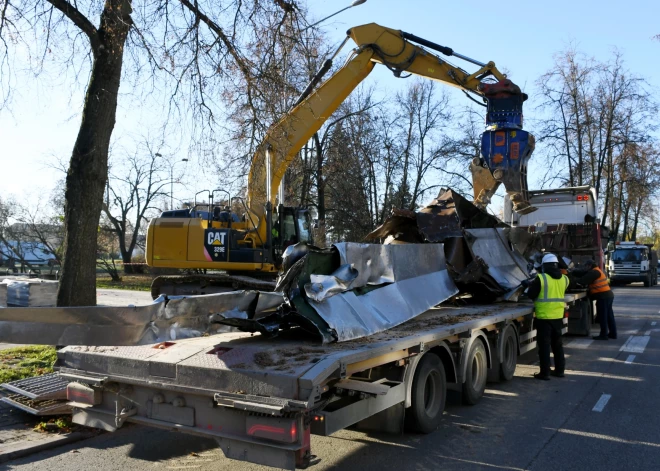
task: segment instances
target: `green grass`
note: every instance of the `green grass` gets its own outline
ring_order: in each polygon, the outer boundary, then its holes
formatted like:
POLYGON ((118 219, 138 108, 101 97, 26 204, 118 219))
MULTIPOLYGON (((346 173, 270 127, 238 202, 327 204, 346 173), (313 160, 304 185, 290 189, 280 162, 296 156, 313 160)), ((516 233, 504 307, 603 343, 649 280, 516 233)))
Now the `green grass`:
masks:
POLYGON ((57 357, 55 348, 51 346, 29 346, 25 347, 18 347, 2 350, 0 350, 0 384, 34 376, 42 375, 53 371, 53 365, 57 357))
POLYGON ((97 277, 96 286, 102 289, 123 289, 127 290, 150 291, 151 284, 154 276, 146 275, 122 275, 122 280, 118 282, 114 282, 108 277, 97 277))

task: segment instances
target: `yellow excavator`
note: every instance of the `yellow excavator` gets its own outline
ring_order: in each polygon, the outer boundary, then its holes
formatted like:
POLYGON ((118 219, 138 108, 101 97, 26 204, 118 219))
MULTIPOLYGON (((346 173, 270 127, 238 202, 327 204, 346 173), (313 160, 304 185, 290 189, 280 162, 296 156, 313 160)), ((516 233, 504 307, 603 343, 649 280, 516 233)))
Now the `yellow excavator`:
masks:
POLYGON ((280 265, 282 253, 288 245, 303 241, 311 242, 310 215, 306 209, 283 206, 276 196, 286 170, 299 151, 348 96, 369 74, 378 63, 384 65, 398 77, 403 73, 426 77, 461 89, 468 95, 479 96, 487 105, 486 128, 482 136, 481 155, 470 164, 474 189, 474 204, 484 208, 500 184, 504 184, 515 210, 523 214, 535 210, 529 203, 526 176, 527 163, 534 148, 534 137, 522 129, 522 104, 528 97, 490 62, 482 63, 412 34, 371 23, 349 29, 347 37, 331 58, 326 61, 289 112, 269 129, 253 157, 249 173, 247 200, 225 196, 226 207, 214 205, 212 193, 206 211, 192 210, 170 211, 152 220, 148 230, 146 260, 151 267, 223 271, 227 274, 201 274, 157 277, 152 286, 152 294, 203 294, 239 288, 270 289, 280 265), (333 60, 350 38, 357 46, 344 65, 317 87, 332 65, 333 60), (472 73, 450 64, 429 50, 456 57, 480 67, 472 73), (238 205, 244 210, 241 218, 230 210, 238 205))

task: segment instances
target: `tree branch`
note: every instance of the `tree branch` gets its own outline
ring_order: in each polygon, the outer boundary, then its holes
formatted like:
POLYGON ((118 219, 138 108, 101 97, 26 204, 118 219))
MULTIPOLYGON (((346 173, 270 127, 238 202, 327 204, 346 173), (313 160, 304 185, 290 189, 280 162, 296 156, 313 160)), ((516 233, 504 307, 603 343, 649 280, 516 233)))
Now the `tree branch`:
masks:
POLYGON ((95 55, 101 44, 96 27, 76 8, 71 4, 65 0, 46 0, 54 7, 59 10, 77 26, 80 30, 86 34, 89 40, 95 55))

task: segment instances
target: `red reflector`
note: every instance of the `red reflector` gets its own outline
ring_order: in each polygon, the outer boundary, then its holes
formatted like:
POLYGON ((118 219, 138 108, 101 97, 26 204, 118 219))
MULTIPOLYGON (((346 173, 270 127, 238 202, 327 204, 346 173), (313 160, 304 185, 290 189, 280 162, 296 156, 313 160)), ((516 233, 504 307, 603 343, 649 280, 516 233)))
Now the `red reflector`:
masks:
POLYGON ((293 443, 297 441, 298 435, 296 419, 284 419, 264 417, 248 417, 246 423, 246 432, 249 436, 287 443, 293 443))
POLYGON ((70 383, 67 387, 67 401, 90 405, 97 405, 101 403, 101 389, 89 387, 78 383, 70 383))
POLYGON ((206 353, 209 354, 214 354, 218 356, 220 356, 225 353, 231 350, 231 348, 217 346, 211 350, 206 353))
POLYGON ((584 199, 585 201, 589 200, 589 195, 584 195, 584 199))
POLYGON ((578 195, 577 198, 578 201, 582 201, 583 200, 583 196, 582 195, 578 195))
POLYGON ((175 345, 175 342, 171 342, 165 341, 167 342, 162 342, 155 345, 151 348, 158 349, 165 349, 170 347, 173 345, 175 345))

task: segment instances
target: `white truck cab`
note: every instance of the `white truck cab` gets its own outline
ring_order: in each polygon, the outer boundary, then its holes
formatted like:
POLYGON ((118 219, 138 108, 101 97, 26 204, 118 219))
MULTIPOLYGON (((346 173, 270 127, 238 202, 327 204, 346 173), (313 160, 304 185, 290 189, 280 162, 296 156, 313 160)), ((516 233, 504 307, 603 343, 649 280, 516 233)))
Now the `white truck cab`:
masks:
POLYGON ((608 260, 607 269, 609 277, 612 283, 623 284, 634 282, 643 282, 646 287, 656 285, 658 281, 658 264, 657 255, 652 249, 650 245, 643 244, 637 241, 628 241, 626 242, 617 242, 609 253, 608 260))

